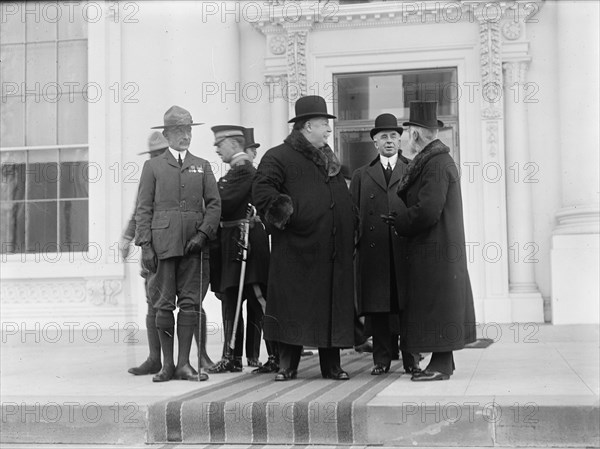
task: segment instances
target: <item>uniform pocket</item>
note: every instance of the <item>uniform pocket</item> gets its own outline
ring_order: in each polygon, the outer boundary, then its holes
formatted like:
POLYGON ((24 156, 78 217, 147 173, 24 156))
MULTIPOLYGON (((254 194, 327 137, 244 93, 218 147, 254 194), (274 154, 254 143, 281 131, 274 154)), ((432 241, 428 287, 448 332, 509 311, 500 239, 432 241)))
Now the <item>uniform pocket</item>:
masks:
POLYGON ((170 217, 158 217, 152 221, 151 228, 152 230, 159 229, 164 229, 169 227, 170 221, 170 217))

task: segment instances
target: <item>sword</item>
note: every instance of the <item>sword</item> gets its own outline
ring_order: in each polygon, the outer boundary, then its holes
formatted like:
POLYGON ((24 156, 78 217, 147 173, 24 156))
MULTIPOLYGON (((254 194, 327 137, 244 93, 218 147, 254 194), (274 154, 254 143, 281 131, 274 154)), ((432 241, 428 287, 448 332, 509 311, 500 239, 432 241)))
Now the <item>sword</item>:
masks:
POLYGON ((197 351, 198 355, 198 381, 201 381, 202 373, 202 365, 201 361, 202 349, 202 318, 203 286, 203 255, 201 250, 200 255, 200 296, 199 300, 200 302, 199 306, 198 333, 198 347, 197 351))
POLYGON ((242 233, 240 240, 237 245, 240 245, 240 258, 241 262, 240 277, 235 315, 229 347, 233 351, 235 347, 236 333, 241 308, 244 285, 246 267, 248 251, 249 233, 249 224, 252 217, 256 215, 256 209, 252 204, 248 204, 246 218, 240 228, 242 233))

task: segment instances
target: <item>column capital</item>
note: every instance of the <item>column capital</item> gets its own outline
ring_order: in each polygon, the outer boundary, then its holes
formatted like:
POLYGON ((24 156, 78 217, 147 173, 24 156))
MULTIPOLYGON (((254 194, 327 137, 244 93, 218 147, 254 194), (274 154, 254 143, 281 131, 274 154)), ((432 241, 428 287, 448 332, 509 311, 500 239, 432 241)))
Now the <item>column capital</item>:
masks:
POLYGON ((514 83, 520 84, 525 83, 527 78, 527 73, 529 66, 530 61, 527 58, 522 60, 506 61, 502 63, 503 72, 504 76, 504 86, 510 86, 516 84, 514 83))

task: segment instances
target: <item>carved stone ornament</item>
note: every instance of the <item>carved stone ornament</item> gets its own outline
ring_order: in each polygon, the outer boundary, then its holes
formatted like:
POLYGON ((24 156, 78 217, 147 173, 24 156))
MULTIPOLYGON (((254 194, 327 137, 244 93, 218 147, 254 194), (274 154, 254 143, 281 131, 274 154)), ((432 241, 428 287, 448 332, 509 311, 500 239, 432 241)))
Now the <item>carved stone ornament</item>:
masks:
POLYGON ((505 39, 510 40, 516 40, 520 38, 522 31, 522 26, 520 22, 510 20, 502 24, 502 33, 505 39))
POLYGON ((286 44, 287 39, 285 35, 281 34, 275 34, 270 38, 269 45, 270 52, 274 55, 283 55, 286 51, 286 44))
POLYGON ((501 117, 501 109, 502 85, 501 44, 499 23, 484 20, 480 22, 480 65, 483 97, 485 105, 482 111, 483 118, 497 118, 501 117))
POLYGON ((20 281, 16 282, 2 281, 1 286, 2 304, 27 304, 31 303, 36 304, 69 303, 84 303, 86 300, 86 286, 84 282, 72 281, 74 282, 34 282, 36 281, 24 282, 20 281))
POLYGON ((489 121, 486 126, 487 140, 488 150, 490 157, 495 157, 498 152, 498 121, 489 121))
POLYGON ((306 95, 307 89, 306 45, 308 31, 303 30, 299 31, 289 31, 287 42, 288 88, 288 95, 292 96, 291 100, 295 101, 296 97, 298 97, 306 95))
POLYGON ((121 282, 117 280, 88 280, 86 284, 87 296, 88 302, 98 306, 106 304, 113 305, 117 304, 116 296, 121 290, 121 282))

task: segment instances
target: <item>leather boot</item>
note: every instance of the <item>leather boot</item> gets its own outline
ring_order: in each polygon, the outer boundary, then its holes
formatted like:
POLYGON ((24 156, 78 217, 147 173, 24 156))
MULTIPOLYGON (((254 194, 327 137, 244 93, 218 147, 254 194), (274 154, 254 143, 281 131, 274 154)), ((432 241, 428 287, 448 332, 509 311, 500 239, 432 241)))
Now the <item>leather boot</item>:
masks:
POLYGON ((166 328, 157 326, 160 343, 163 354, 163 365, 161 370, 152 378, 153 382, 163 382, 171 380, 173 377, 175 370, 173 355, 174 337, 174 327, 166 328))
POLYGON ((201 333, 201 337, 202 344, 200 348, 198 345, 199 336, 197 324, 194 329, 194 338, 196 342, 196 345, 200 354, 200 363, 203 368, 208 368, 214 365, 214 362, 210 358, 208 354, 206 349, 207 335, 206 314, 203 308, 202 311, 202 320, 201 322, 202 326, 201 333))
POLYGON ((179 310, 177 326, 178 346, 178 360, 174 375, 174 378, 180 380, 200 381, 207 380, 208 376, 203 372, 199 379, 198 372, 189 364, 189 357, 195 328, 197 328, 196 321, 196 314, 193 309, 189 311, 185 310, 179 310))
POLYGON ((155 314, 149 314, 146 315, 146 322, 149 351, 149 355, 146 361, 139 366, 130 368, 128 372, 134 375, 139 375, 156 374, 162 369, 161 358, 161 347, 157 328, 155 322, 155 314))

